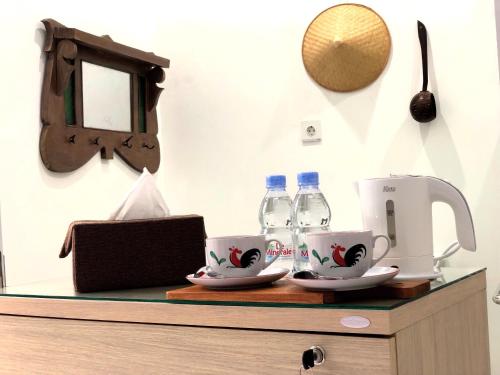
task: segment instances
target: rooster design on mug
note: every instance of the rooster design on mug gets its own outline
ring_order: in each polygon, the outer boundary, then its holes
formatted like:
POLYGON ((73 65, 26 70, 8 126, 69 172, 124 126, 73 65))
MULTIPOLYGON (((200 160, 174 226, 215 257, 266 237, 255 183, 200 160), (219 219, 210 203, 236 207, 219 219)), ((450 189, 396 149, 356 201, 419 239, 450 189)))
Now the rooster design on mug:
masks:
POLYGON ((261 253, 259 249, 255 248, 250 249, 244 252, 233 246, 234 247, 229 248, 230 254, 229 259, 233 266, 226 266, 229 268, 247 268, 259 261, 260 261, 261 257, 261 253))
POLYGON ((351 247, 346 251, 345 247, 336 244, 331 246, 333 250, 332 255, 333 259, 338 266, 332 266, 329 268, 344 267, 349 267, 353 266, 366 256, 366 247, 362 244, 357 244, 351 247))

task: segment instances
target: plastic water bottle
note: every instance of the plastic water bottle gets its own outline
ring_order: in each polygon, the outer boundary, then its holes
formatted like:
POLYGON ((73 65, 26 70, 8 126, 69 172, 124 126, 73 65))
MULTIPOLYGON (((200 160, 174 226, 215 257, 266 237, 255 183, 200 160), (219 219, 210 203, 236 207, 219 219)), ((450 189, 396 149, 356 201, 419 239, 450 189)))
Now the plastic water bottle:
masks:
POLYGON ((292 217, 293 233, 293 240, 295 252, 294 271, 299 271, 308 268, 309 264, 308 250, 306 242, 306 234, 324 231, 330 231, 330 227, 331 213, 330 208, 323 194, 319 189, 319 176, 317 172, 306 172, 297 174, 299 189, 293 201, 293 213, 292 217))
MULTIPOLYGON (((262 201, 259 213, 259 219, 261 227, 261 233, 266 235, 266 239, 277 239, 283 243, 284 249, 279 257, 269 268, 288 268, 291 272, 294 262, 291 219, 291 200, 286 190, 286 176, 282 175, 272 175, 266 177, 266 184, 267 192, 262 201)), ((280 250, 276 248, 276 243, 271 243, 266 251, 266 260, 268 261, 280 250)))

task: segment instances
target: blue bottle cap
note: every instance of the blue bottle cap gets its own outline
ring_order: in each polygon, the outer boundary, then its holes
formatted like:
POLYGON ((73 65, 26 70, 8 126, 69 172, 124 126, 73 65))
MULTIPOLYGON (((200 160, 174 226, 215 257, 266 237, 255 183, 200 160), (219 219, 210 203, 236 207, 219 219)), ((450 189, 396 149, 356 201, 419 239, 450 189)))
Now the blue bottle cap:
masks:
POLYGON ((286 186, 286 176, 282 175, 268 175, 270 176, 266 176, 266 187, 267 189, 274 188, 285 188, 286 186))
POLYGON ((303 173, 298 173, 297 178, 299 187, 300 186, 315 186, 319 185, 319 176, 318 172, 301 172, 303 173))

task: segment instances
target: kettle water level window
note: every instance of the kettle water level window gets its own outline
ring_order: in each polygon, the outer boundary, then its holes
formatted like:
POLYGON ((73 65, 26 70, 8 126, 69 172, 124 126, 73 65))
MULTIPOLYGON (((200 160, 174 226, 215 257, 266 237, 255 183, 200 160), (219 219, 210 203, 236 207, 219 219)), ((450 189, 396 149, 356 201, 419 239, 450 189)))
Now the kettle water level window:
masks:
POLYGON ((397 244, 396 231, 395 220, 395 216, 394 203, 392 200, 388 200, 387 202, 386 200, 386 211, 387 225, 388 237, 390 238, 391 242, 391 247, 395 247, 397 244))

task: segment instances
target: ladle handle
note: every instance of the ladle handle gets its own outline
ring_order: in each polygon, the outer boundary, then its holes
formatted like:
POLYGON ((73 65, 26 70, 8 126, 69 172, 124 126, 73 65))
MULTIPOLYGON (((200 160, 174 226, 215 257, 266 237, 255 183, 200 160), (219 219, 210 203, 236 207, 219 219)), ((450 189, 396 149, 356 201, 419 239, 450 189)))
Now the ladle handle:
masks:
POLYGON ((417 21, 419 41, 420 41, 422 60, 423 78, 423 82, 422 91, 427 91, 428 81, 428 76, 427 41, 427 32, 425 26, 421 21, 417 21))

